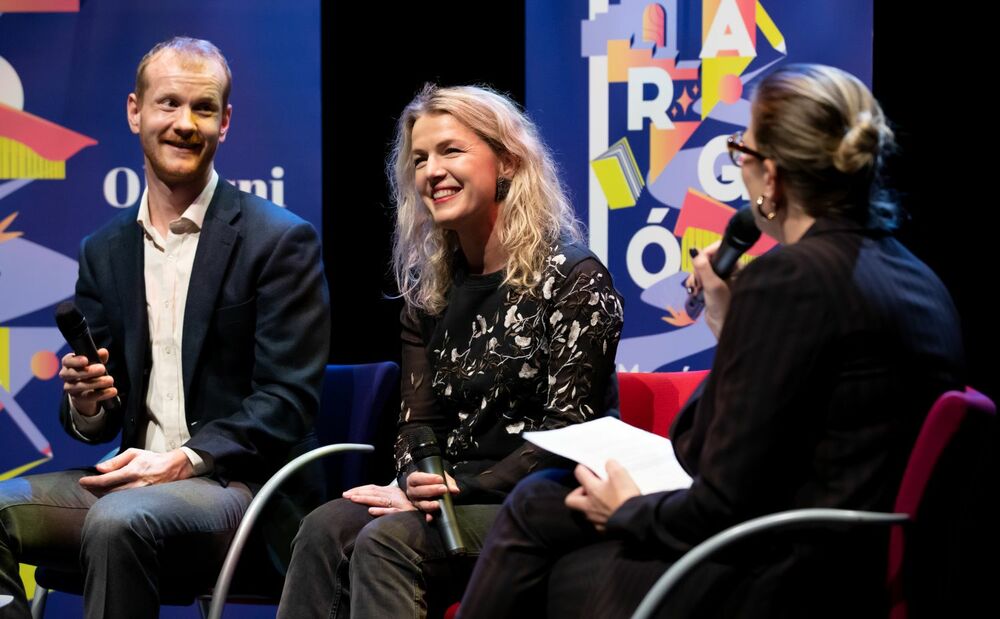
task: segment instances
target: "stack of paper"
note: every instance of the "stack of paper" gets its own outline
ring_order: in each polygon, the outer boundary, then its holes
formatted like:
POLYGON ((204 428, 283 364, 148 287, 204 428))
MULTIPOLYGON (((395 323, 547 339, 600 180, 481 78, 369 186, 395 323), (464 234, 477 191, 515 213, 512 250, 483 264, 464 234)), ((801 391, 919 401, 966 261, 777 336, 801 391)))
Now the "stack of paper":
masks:
POLYGON ((522 435, 525 439, 552 453, 568 458, 586 466, 603 479, 607 478, 605 463, 610 459, 616 460, 627 470, 643 494, 661 491, 682 489, 690 486, 693 480, 682 468, 676 458, 670 440, 637 428, 612 417, 599 419, 554 430, 526 432, 522 435))

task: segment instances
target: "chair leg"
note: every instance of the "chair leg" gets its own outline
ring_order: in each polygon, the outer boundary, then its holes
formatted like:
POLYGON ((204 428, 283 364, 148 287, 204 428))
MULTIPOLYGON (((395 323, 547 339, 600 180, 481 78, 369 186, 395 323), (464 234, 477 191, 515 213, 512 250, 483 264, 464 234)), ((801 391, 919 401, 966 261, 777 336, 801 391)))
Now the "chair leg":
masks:
POLYGON ((43 587, 36 585, 35 593, 32 599, 31 608, 31 613, 32 619, 43 619, 49 590, 43 587))
POLYGON ((209 615, 210 608, 212 600, 212 595, 204 595, 202 596, 198 596, 196 600, 200 615, 201 619, 206 619, 209 615))

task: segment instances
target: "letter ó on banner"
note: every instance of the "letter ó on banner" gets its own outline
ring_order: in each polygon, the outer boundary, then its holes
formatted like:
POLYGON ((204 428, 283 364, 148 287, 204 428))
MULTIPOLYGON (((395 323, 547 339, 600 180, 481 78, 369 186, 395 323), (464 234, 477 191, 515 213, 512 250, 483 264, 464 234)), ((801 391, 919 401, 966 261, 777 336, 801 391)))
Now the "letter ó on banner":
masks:
POLYGON ((669 208, 652 208, 647 218, 648 225, 638 230, 629 243, 626 253, 626 264, 628 272, 635 284, 644 290, 665 278, 679 271, 681 266, 681 251, 677 239, 670 230, 660 225, 667 215, 669 208), (664 254, 664 266, 657 272, 653 273, 646 269, 642 258, 646 247, 653 244, 658 245, 664 254))

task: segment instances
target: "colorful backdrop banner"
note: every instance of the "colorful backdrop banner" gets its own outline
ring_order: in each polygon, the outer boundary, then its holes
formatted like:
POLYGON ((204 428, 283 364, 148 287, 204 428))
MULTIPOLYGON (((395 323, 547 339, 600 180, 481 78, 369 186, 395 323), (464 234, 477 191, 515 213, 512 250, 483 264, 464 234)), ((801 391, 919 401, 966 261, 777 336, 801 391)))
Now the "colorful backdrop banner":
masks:
MULTIPOLYGON (((846 0, 834 3, 807 3, 785 0, 620 1, 592 0, 552 3, 526 0, 526 105, 560 160, 580 217, 588 226, 591 249, 606 262, 626 300, 624 332, 617 356, 620 371, 673 371, 709 368, 716 343, 702 316, 694 320, 686 314, 684 281, 691 270, 689 248, 702 248, 720 238, 728 218, 749 199, 738 169, 728 158, 725 138, 748 125, 750 99, 755 81, 772 69, 791 63, 820 63, 841 67, 871 85, 873 0, 846 0)), ((751 259, 774 246, 774 241, 764 236, 743 260, 751 259)))

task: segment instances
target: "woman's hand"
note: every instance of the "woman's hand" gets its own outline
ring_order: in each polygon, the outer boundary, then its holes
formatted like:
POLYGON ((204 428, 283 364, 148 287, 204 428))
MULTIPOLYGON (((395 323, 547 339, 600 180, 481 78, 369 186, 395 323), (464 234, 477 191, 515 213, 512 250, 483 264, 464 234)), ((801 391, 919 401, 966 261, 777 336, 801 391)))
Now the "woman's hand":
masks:
POLYGON ((458 494, 459 490, 455 481, 451 476, 445 473, 445 479, 438 475, 416 471, 407 476, 407 484, 406 495, 416 508, 426 513, 428 521, 432 520, 432 514, 440 509, 439 503, 436 499, 447 493, 458 494))
MULTIPOLYGON (((711 260, 719 249, 721 241, 716 241, 694 256, 692 260, 694 271, 686 281, 686 285, 693 295, 703 291, 705 302, 705 322, 718 340, 728 310, 731 298, 730 288, 726 281, 719 278, 711 267, 711 260)), ((742 265, 737 263, 735 273, 739 271, 742 265)))
POLYGON ((602 480, 584 465, 577 465, 574 473, 581 486, 572 491, 565 499, 565 505, 571 509, 581 511, 599 532, 603 532, 610 517, 625 501, 642 493, 626 470, 616 460, 609 460, 606 465, 608 480, 602 480))
POLYGON ((378 517, 383 515, 406 511, 412 511, 417 509, 410 501, 402 490, 396 485, 378 486, 370 484, 345 491, 342 497, 358 504, 370 506, 368 511, 373 516, 378 517))

